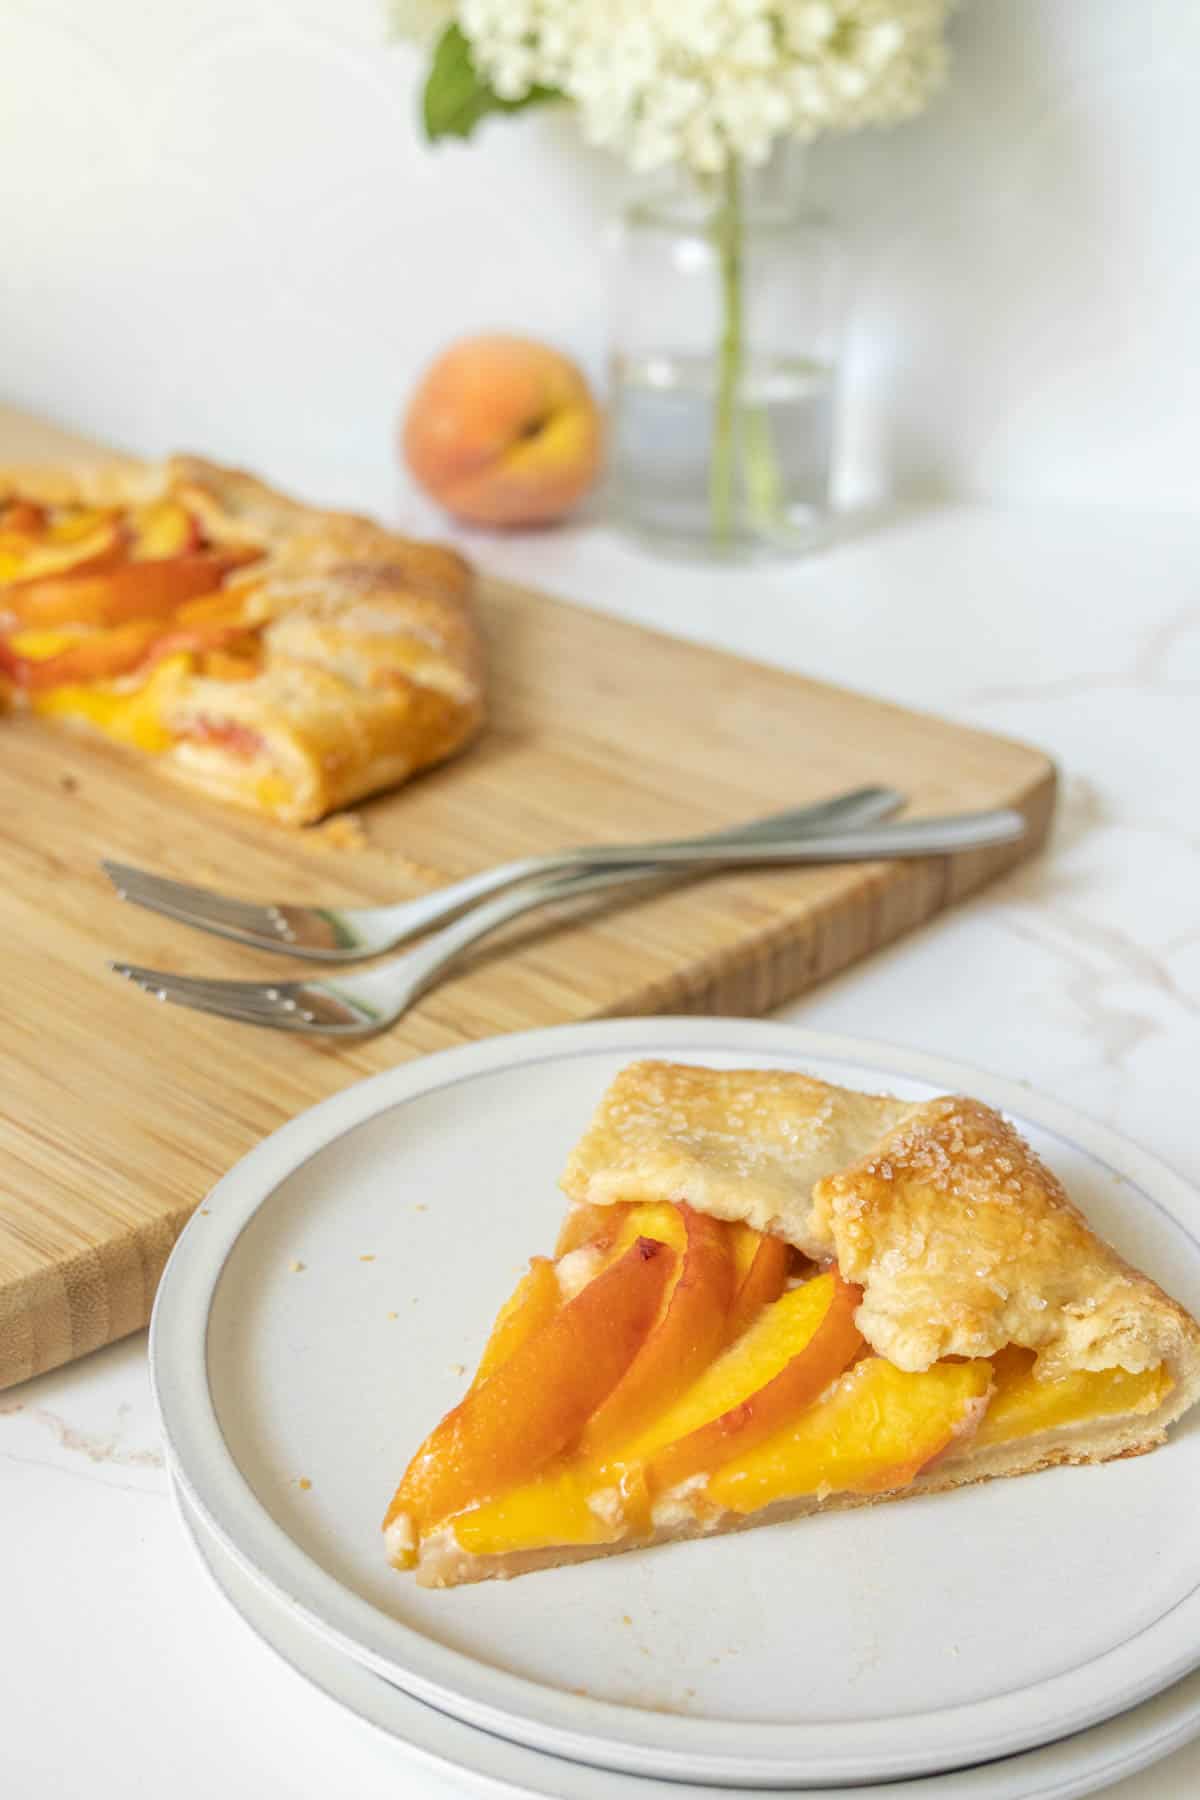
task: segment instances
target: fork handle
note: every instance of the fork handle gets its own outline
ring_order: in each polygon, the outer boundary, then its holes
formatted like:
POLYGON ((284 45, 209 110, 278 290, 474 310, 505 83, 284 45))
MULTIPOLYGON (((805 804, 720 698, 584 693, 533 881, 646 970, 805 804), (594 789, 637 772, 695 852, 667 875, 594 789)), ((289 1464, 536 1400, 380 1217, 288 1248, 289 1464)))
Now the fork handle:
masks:
POLYGON ((529 881, 606 865, 625 869, 657 860, 688 861, 690 851, 700 850, 717 862, 725 859, 729 845, 753 845, 837 828, 849 830, 873 824, 899 809, 905 797, 894 789, 870 785, 813 805, 795 808, 697 837, 612 846, 588 846, 506 862, 394 906, 374 908, 359 923, 364 936, 390 947, 434 929, 488 898, 529 881))
MULTIPOLYGON (((590 893, 655 879, 678 879, 696 864, 737 863, 736 844, 729 844, 724 855, 658 860, 612 867, 589 867, 528 881, 477 906, 392 963, 350 978, 346 985, 363 1000, 389 1008, 412 1003, 470 945, 530 910, 590 893)), ((881 827, 873 831, 741 846, 751 862, 811 863, 893 857, 910 858, 1012 841, 1023 833, 1026 824, 1020 813, 1003 811, 916 822, 910 827, 881 827), (885 839, 892 847, 878 847, 885 839)))

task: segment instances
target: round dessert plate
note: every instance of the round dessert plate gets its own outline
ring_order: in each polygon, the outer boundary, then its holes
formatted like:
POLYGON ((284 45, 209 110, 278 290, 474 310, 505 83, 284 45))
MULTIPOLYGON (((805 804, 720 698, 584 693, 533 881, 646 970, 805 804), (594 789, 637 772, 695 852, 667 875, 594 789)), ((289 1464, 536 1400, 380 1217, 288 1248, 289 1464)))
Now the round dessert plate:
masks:
POLYGON ((1200 1310, 1200 1201, 1184 1181, 1133 1144, 1012 1082, 898 1049, 751 1021, 687 1019, 603 1022, 488 1040, 407 1065, 346 1090, 273 1134, 222 1180, 182 1236, 161 1285, 150 1339, 154 1382, 168 1444, 185 1497, 228 1554, 329 1645, 458 1719, 546 1752, 640 1775, 761 1787, 880 1782, 964 1767, 1057 1740, 1139 1704, 1200 1664, 1200 1542, 1193 1511, 1200 1480, 1200 1428, 1186 1419, 1158 1453, 1093 1469, 1068 1469, 445 1592, 423 1590, 384 1562, 378 1524, 396 1481, 421 1437, 462 1392, 496 1310, 531 1253, 551 1248, 563 1206, 555 1178, 609 1079, 636 1057, 799 1069, 841 1084, 911 1096, 963 1090, 1003 1108, 1061 1177, 1099 1230, 1193 1310, 1200 1310))
MULTIPOLYGON (((450 1770, 478 1781, 482 1791, 536 1800, 720 1800, 721 1789, 658 1781, 552 1757, 479 1730, 422 1703, 323 1641, 229 1556, 171 1482, 186 1534, 212 1583, 257 1636, 303 1678, 356 1717, 392 1737, 444 1777, 450 1770)), ((877 1786, 789 1789, 803 1800, 1071 1800, 1137 1773, 1200 1735, 1200 1671, 1133 1711, 1058 1743, 969 1770, 877 1786)), ((785 1790, 740 1788, 737 1800, 786 1800, 785 1790)))

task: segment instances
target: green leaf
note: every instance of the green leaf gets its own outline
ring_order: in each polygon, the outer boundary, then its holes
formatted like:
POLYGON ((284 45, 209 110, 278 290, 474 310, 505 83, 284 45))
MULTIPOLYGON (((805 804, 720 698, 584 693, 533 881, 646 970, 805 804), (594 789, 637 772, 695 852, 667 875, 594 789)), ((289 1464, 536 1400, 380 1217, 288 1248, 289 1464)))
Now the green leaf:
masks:
POLYGON ((447 136, 469 137, 482 118, 492 113, 510 113, 562 98, 557 90, 545 87, 535 87, 519 100, 507 100, 500 97, 475 67, 468 40, 456 22, 446 28, 436 46, 423 97, 423 122, 427 138, 432 142, 447 136))

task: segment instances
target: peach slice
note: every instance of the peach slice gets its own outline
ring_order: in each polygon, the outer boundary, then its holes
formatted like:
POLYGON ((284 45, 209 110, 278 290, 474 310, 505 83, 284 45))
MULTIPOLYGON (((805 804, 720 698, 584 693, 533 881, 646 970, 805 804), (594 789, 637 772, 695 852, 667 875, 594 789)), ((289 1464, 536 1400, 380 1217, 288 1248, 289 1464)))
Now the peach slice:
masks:
POLYGON ((617 1260, 639 1236, 662 1242, 682 1256, 687 1248, 687 1236, 679 1206, 672 1202, 647 1202, 643 1203, 620 1203, 588 1210, 612 1215, 610 1219, 600 1221, 599 1235, 589 1235, 591 1221, 585 1217, 573 1228, 570 1215, 564 1224, 556 1254, 564 1288, 572 1294, 617 1260))
POLYGON ((161 621, 137 619, 104 630, 86 633, 52 655, 36 657, 23 653, 19 646, 30 634, 20 632, 13 643, 0 639, 0 672, 29 695, 44 695, 60 687, 95 684, 154 667, 163 660, 184 652, 191 654, 227 650, 254 642, 241 626, 216 623, 163 631, 161 621))
MULTIPOLYGON (((202 651, 200 664, 197 672, 206 678, 221 681, 246 681, 254 679, 261 671, 260 662, 252 652, 240 652, 232 649, 215 648, 202 651)), ((255 733, 256 738, 261 746, 261 738, 255 733)))
POLYGON ((175 625, 154 640, 143 660, 151 667, 161 659, 183 651, 198 655, 226 651, 242 651, 248 656, 256 652, 257 635, 243 625, 214 619, 208 622, 175 625))
POLYGON ((206 627, 213 624, 246 626, 246 595, 241 591, 222 587, 192 600, 183 602, 172 615, 172 625, 179 628, 206 627))
POLYGON ((131 537, 130 555, 136 560, 160 560, 198 549, 201 540, 199 528, 191 513, 176 500, 162 499, 134 509, 129 518, 131 537))
POLYGON ((0 533, 12 533, 23 538, 34 537, 42 531, 46 518, 45 508, 37 503, 17 498, 0 503, 0 533))
POLYGON ((1115 1414, 1135 1414, 1156 1409, 1169 1391, 1172 1379, 1163 1364, 1137 1374, 1118 1368, 1102 1371, 1078 1371, 1053 1380, 1037 1379, 1033 1352, 1010 1345, 994 1359, 996 1390, 972 1443, 977 1446, 996 1445, 1066 1425, 1115 1414))
MULTIPOLYGON (((96 574, 115 567, 124 556, 125 538, 120 522, 112 518, 97 514, 95 523, 84 533, 59 539, 30 540, 11 560, 6 558, 5 575, 11 584, 0 603, 0 610, 26 617, 17 604, 18 596, 29 591, 32 586, 70 575, 96 574)), ((28 622, 58 622, 30 618, 28 622)))
POLYGON ((621 1511, 615 1508, 609 1520, 591 1503, 596 1491, 595 1473, 590 1468, 558 1462, 534 1478, 454 1517, 453 1534, 462 1548, 472 1554, 492 1554, 539 1548, 546 1545, 592 1545, 615 1541, 623 1535, 624 1522, 621 1511))
POLYGON ((614 1445, 634 1435, 701 1373, 723 1342, 733 1287, 733 1267, 726 1234, 720 1223, 682 1203, 677 1207, 685 1238, 679 1272, 662 1315, 617 1384, 589 1420, 580 1440, 580 1452, 585 1458, 598 1459, 614 1445))
POLYGON ((31 697, 33 710, 45 715, 84 721, 95 730, 116 741, 136 748, 146 754, 160 754, 172 748, 176 734, 162 721, 182 682, 188 679, 189 659, 182 656, 164 660, 145 681, 130 692, 115 692, 103 685, 65 685, 31 697))
POLYGON ((991 1365, 985 1361, 938 1363, 921 1373, 909 1373, 876 1356, 864 1359, 842 1376, 831 1394, 746 1454, 724 1464, 708 1482, 707 1497, 715 1504, 745 1515, 786 1499, 829 1492, 872 1493, 902 1489, 977 1418, 991 1383, 991 1365))
POLYGON ((43 694, 58 687, 84 685, 114 678, 132 671, 144 660, 160 629, 156 621, 134 621, 111 630, 87 634, 50 656, 34 658, 0 641, 0 665, 7 676, 20 688, 31 694, 43 694))
POLYGON ((772 1380, 809 1342, 828 1311, 833 1291, 833 1277, 827 1273, 783 1294, 777 1302, 766 1308, 742 1338, 724 1350, 686 1391, 631 1443, 621 1447, 620 1460, 626 1466, 647 1461, 659 1451, 736 1407, 772 1380))
POLYGON ((624 1212, 617 1226, 613 1240, 613 1255, 623 1254, 631 1242, 642 1236, 655 1239, 683 1254, 687 1246, 687 1233, 684 1221, 684 1207, 672 1202, 648 1202, 631 1205, 624 1212))
POLYGON ((562 1295, 554 1265, 547 1258, 535 1257, 513 1293, 500 1310, 481 1357, 472 1385, 476 1387, 512 1356, 533 1334, 549 1321, 561 1304, 562 1295))
POLYGON ((121 516, 120 509, 110 506, 93 506, 80 504, 46 510, 42 534, 47 544, 64 545, 90 537, 98 527, 110 522, 119 522, 121 516))
POLYGON ((69 575, 21 582, 8 591, 4 606, 22 625, 44 627, 73 624, 110 627, 131 621, 169 617, 181 604, 216 590, 242 558, 223 553, 197 552, 168 559, 127 564, 105 572, 69 575))
POLYGON ((756 1234, 759 1243, 737 1290, 728 1321, 727 1336, 731 1342, 739 1338, 765 1305, 773 1304, 783 1291, 792 1255, 791 1246, 780 1239, 756 1234))
POLYGON ((721 1356, 637 1438, 598 1463, 578 1455, 565 1462, 559 1458, 530 1481, 516 1485, 454 1519, 455 1534, 463 1547, 478 1554, 550 1544, 587 1544, 605 1542, 629 1532, 642 1534, 650 1532, 652 1501, 641 1459, 729 1410, 762 1388, 810 1342, 828 1313, 835 1290, 833 1276, 825 1275, 810 1281, 765 1310, 741 1341, 721 1356))
POLYGON ((626 1203, 615 1203, 608 1206, 580 1203, 571 1207, 563 1222, 555 1248, 555 1257, 559 1258, 587 1245, 613 1242, 621 1221, 630 1209, 626 1203))
POLYGON ((833 1271, 828 1304, 812 1336, 769 1381, 729 1409, 657 1452, 646 1464, 646 1480, 653 1494, 700 1474, 709 1474, 733 1457, 746 1454, 814 1402, 846 1368, 864 1343, 853 1318, 862 1298, 861 1289, 846 1283, 833 1271))
POLYGON ((384 1522, 385 1528, 403 1513, 426 1525, 446 1518, 495 1493, 532 1477, 578 1436, 586 1422, 624 1374, 655 1321, 677 1260, 664 1245, 639 1238, 617 1262, 587 1285, 441 1421, 414 1456, 394 1496, 384 1522))

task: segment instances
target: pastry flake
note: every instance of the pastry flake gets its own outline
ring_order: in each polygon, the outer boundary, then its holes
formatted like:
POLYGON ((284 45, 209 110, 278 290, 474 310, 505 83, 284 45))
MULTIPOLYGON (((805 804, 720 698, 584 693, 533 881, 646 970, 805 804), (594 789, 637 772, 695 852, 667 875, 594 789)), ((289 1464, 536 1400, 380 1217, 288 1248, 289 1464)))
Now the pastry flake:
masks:
POLYGON ((471 607, 470 568, 451 550, 407 540, 359 517, 318 511, 287 499, 251 476, 187 456, 158 467, 121 465, 75 476, 65 470, 0 471, 0 698, 49 718, 98 733, 152 759, 162 772, 214 796, 294 824, 308 823, 450 756, 476 734, 483 717, 482 651, 471 607))
POLYGON ((553 1259, 537 1258, 500 1314, 469 1393, 428 1436, 405 1473, 383 1523, 388 1557, 428 1586, 448 1586, 1047 1468, 1152 1450, 1200 1392, 1200 1325, 1099 1238, 1014 1128, 990 1107, 957 1096, 916 1103, 852 1092, 786 1071, 715 1070, 644 1061, 618 1075, 568 1162, 562 1182, 571 1202, 553 1259))

